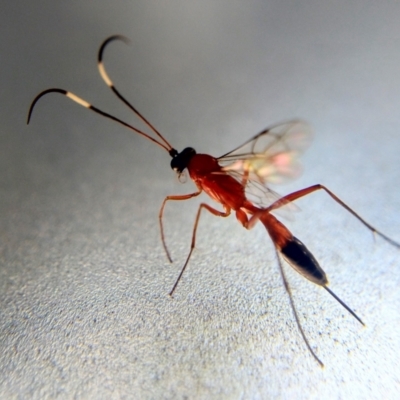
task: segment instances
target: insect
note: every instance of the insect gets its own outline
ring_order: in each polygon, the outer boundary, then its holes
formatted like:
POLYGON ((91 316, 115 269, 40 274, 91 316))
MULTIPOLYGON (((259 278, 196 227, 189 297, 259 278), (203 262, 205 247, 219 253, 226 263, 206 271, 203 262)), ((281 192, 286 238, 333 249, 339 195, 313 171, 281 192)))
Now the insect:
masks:
POLYGON ((168 259, 172 261, 165 239, 163 223, 163 213, 167 202, 188 200, 204 192, 223 207, 223 212, 206 203, 200 204, 196 215, 192 233, 190 250, 178 277, 169 294, 172 296, 189 262, 196 243, 196 234, 202 211, 206 211, 218 217, 228 217, 233 211, 237 219, 246 229, 250 229, 259 221, 264 225, 274 245, 280 272, 298 328, 307 348, 318 363, 324 365, 312 349, 300 323, 297 312, 282 264, 282 258, 299 273, 307 279, 323 288, 363 325, 363 320, 333 292, 328 287, 328 281, 325 273, 308 248, 287 229, 272 213, 276 210, 316 191, 323 190, 336 202, 348 211, 368 229, 399 249, 400 244, 391 239, 369 224, 325 186, 318 184, 279 197, 267 185, 278 179, 291 177, 296 173, 298 157, 308 144, 311 131, 309 126, 303 121, 295 120, 272 126, 262 131, 234 150, 217 158, 206 154, 200 154, 190 147, 178 152, 145 117, 128 102, 115 87, 104 68, 103 59, 104 50, 109 43, 118 40, 128 43, 128 39, 117 34, 105 40, 100 47, 98 54, 98 67, 101 77, 118 98, 126 104, 147 126, 153 133, 155 137, 97 108, 69 91, 57 88, 47 89, 36 96, 29 109, 27 123, 29 124, 35 104, 46 94, 54 92, 63 94, 76 103, 118 123, 153 142, 168 152, 172 159, 170 165, 180 178, 186 169, 198 190, 188 194, 167 196, 162 203, 159 213, 159 222, 162 244, 168 259))

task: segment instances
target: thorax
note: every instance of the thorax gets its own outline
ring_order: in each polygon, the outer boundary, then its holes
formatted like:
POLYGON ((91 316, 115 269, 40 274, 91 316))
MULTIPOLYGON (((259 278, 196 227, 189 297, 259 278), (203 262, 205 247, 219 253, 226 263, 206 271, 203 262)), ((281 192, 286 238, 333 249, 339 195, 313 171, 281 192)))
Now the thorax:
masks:
POLYGON ((223 171, 216 158, 206 154, 195 154, 187 166, 191 178, 195 183, 199 189, 204 190, 211 198, 225 206, 237 211, 243 204, 246 199, 243 185, 224 171, 223 171))

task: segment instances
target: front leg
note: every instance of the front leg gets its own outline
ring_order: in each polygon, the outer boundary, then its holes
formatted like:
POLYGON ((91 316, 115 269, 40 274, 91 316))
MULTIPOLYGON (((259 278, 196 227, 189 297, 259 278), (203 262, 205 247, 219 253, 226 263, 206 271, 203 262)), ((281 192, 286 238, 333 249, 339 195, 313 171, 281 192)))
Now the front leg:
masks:
POLYGON ((159 221, 161 237, 162 243, 168 259, 172 264, 172 259, 169 253, 167 246, 166 247, 164 232, 162 219, 163 217, 164 208, 167 201, 172 200, 187 200, 194 197, 198 196, 202 191, 203 190, 198 190, 200 191, 184 195, 172 195, 165 197, 159 212, 159 221))
POLYGON ((228 217, 231 213, 231 209, 224 205, 225 212, 222 212, 204 203, 201 203, 198 209, 193 229, 191 245, 190 250, 184 265, 172 289, 169 294, 171 297, 174 292, 187 266, 191 256, 193 250, 195 246, 196 239, 196 235, 198 224, 200 218, 201 212, 203 208, 207 210, 211 213, 216 216, 224 217, 228 217))

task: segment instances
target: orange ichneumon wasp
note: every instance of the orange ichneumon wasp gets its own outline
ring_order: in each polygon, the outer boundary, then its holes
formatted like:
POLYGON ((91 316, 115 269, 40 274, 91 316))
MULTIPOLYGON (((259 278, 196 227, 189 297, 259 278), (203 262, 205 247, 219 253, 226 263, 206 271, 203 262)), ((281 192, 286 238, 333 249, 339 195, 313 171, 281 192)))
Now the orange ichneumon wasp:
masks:
POLYGON ((55 92, 63 94, 75 102, 105 117, 113 120, 162 147, 171 157, 171 168, 180 176, 186 169, 197 188, 195 192, 183 195, 175 195, 167 196, 162 203, 159 213, 159 221, 162 243, 168 259, 172 261, 165 239, 163 224, 163 214, 165 206, 168 201, 188 200, 204 192, 223 207, 221 211, 205 203, 201 203, 196 214, 189 253, 178 277, 169 294, 173 294, 188 264, 196 242, 196 234, 202 210, 206 210, 215 216, 227 217, 234 211, 237 219, 246 229, 250 229, 259 221, 264 225, 274 245, 281 275, 299 331, 308 349, 320 366, 324 365, 312 349, 302 328, 284 271, 281 257, 300 274, 310 281, 322 287, 364 326, 363 321, 333 292, 329 289, 326 274, 312 254, 271 212, 314 192, 320 190, 325 191, 331 198, 354 216, 367 228, 394 246, 400 248, 400 244, 391 239, 369 224, 325 186, 317 184, 280 197, 266 186, 277 178, 292 177, 296 171, 298 157, 308 144, 311 133, 310 127, 306 123, 299 120, 288 121, 265 129, 240 146, 218 158, 198 153, 192 148, 186 148, 179 153, 146 118, 127 101, 115 87, 106 71, 102 60, 104 50, 109 43, 116 40, 129 41, 124 36, 116 35, 110 37, 103 42, 98 53, 98 66, 101 77, 119 99, 123 101, 147 126, 157 136, 157 139, 131 125, 97 108, 69 91, 57 88, 48 89, 38 94, 30 106, 27 122, 29 124, 33 109, 39 99, 49 93, 55 92))

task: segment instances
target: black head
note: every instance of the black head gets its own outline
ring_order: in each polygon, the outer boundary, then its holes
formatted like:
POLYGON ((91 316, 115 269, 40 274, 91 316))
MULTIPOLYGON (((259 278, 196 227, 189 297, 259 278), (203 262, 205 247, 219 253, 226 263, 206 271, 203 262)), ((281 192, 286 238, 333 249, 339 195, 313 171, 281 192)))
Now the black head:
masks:
POLYGON ((173 157, 170 164, 172 169, 178 173, 179 174, 181 174, 185 168, 187 168, 188 165, 193 156, 197 153, 196 152, 193 148, 188 147, 183 150, 183 151, 179 153, 175 150, 170 151, 170 155, 173 157))

